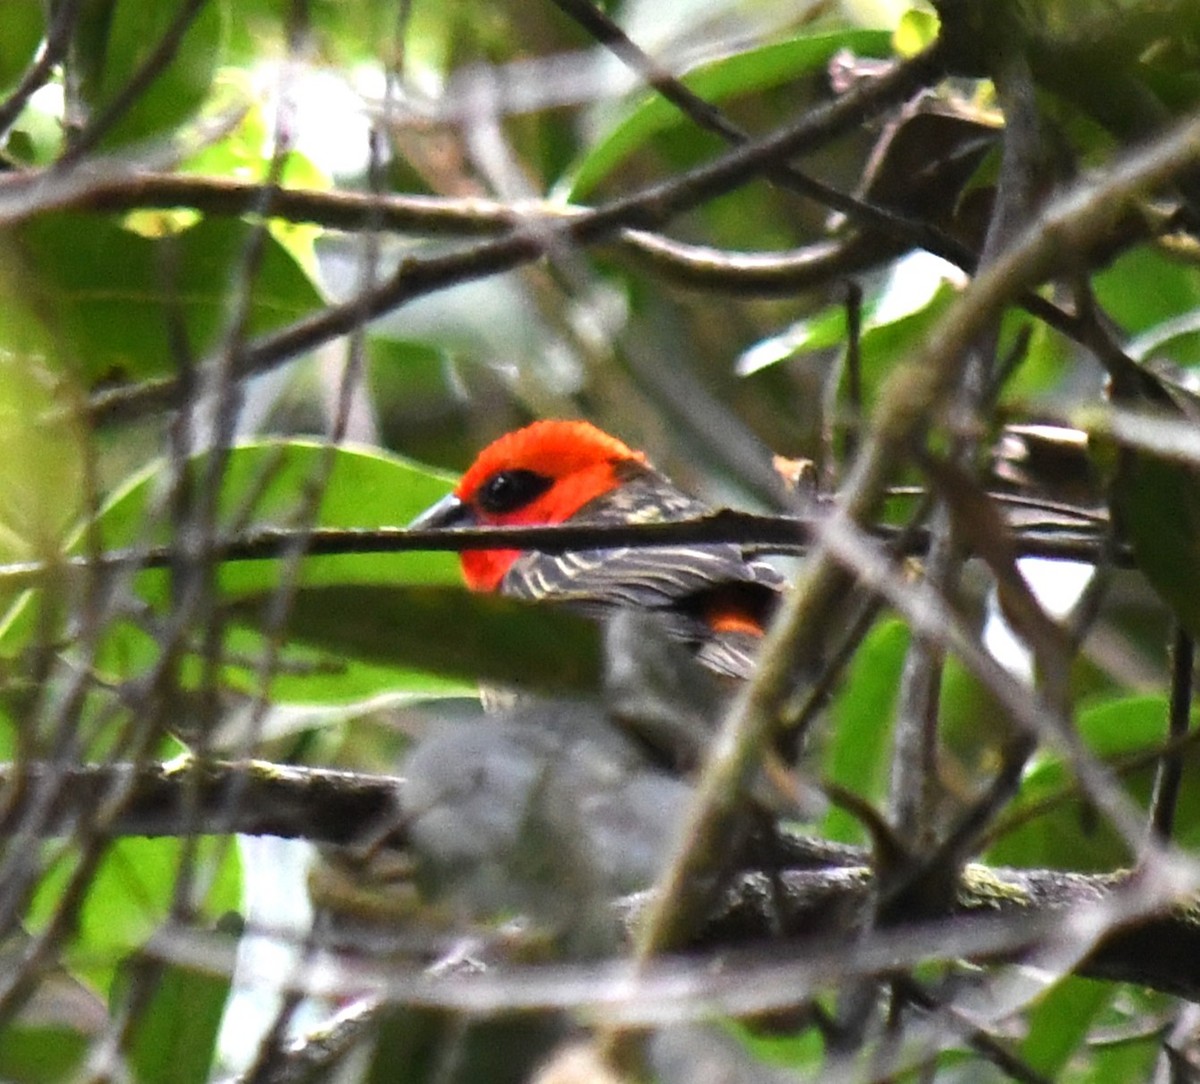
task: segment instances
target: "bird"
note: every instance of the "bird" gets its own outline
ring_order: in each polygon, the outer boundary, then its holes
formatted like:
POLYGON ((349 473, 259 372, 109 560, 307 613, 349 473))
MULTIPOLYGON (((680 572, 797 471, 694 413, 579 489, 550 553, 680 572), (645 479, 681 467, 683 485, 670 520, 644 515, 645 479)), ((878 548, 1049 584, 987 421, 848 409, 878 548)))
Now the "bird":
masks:
MULTIPOLYGON (((471 590, 525 599, 547 600, 598 618, 625 608, 658 614, 668 637, 686 645, 700 664, 723 679, 745 679, 753 670, 755 653, 787 582, 778 570, 765 560, 748 555, 740 545, 725 542, 637 547, 622 545, 551 554, 513 549, 465 550, 459 555, 464 579, 471 590)), ((712 507, 686 492, 653 466, 644 454, 585 420, 540 420, 499 437, 480 452, 450 494, 409 524, 413 528, 571 524, 575 526, 655 523, 704 516, 712 507)))

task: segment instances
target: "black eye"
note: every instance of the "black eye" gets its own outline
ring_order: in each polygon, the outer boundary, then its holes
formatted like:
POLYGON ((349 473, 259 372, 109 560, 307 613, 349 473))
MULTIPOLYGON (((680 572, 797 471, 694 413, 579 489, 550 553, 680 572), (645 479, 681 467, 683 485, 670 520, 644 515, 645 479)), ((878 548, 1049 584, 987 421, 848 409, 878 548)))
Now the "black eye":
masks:
POLYGON ((478 490, 477 502, 484 511, 493 514, 501 514, 514 511, 526 505, 548 490, 553 483, 552 479, 530 470, 514 469, 500 471, 489 478, 478 490))

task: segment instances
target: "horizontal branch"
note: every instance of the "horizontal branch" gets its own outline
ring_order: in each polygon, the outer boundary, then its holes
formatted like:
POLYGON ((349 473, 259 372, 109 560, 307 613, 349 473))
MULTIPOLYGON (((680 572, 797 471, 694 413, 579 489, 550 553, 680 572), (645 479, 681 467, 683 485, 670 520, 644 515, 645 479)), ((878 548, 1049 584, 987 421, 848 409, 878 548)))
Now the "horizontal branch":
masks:
MULTIPOLYGON (((875 882, 869 866, 857 867, 788 869, 778 876, 779 890, 772 891, 768 873, 745 873, 725 896, 724 905, 697 937, 695 948, 757 945, 782 931, 801 937, 839 932, 869 905, 875 882)), ((972 863, 965 867, 953 913, 960 917, 986 917, 1014 925, 1020 931, 1001 955, 1007 960, 1038 944, 1054 940, 1053 926, 1083 908, 1103 904, 1132 881, 1129 873, 1089 874, 1043 869, 1017 869, 972 863)), ((1200 912, 1192 902, 1110 929, 1076 969, 1082 976, 1142 985, 1200 1002, 1200 973, 1193 964, 1200 956, 1200 912)))
MULTIPOLYGON (((494 237, 521 226, 546 227, 590 214, 591 208, 548 200, 499 201, 480 197, 456 197, 291 188, 219 176, 186 175, 149 171, 105 173, 76 185, 46 186, 47 170, 29 170, 0 179, 0 221, 10 225, 52 210, 100 213, 125 213, 141 210, 190 210, 210 216, 262 216, 285 222, 309 224, 344 232, 374 231, 424 237, 494 237)), ((901 253, 912 244, 875 233, 848 231, 846 237, 781 252, 737 252, 687 244, 647 230, 625 229, 614 234, 611 246, 636 264, 676 281, 703 289, 731 290, 755 296, 777 296, 876 267, 901 253)), ((962 254, 935 245, 940 256, 962 260, 962 254)))
MULTIPOLYGON (((399 833, 401 780, 395 777, 284 765, 254 760, 240 762, 187 760, 174 764, 95 764, 62 768, 46 762, 0 765, 0 804, 7 833, 28 811, 44 811, 43 832, 48 835, 69 835, 75 826, 132 782, 128 798, 111 826, 116 836, 171 837, 211 834, 266 835, 342 845, 384 828, 399 833)), ((392 842, 403 843, 397 833, 392 842)))
MULTIPOLYGON (((393 777, 246 761, 238 763, 218 761, 177 766, 114 764, 60 769, 45 763, 0 766, 0 793, 7 794, 7 824, 42 800, 50 800, 47 834, 64 834, 132 776, 136 777, 128 802, 112 828, 118 835, 163 836, 223 833, 273 835, 341 845, 386 836, 395 846, 403 843, 403 780, 393 777)), ((776 940, 781 932, 804 939, 844 933, 853 928, 874 887, 867 851, 783 830, 773 873, 749 870, 738 877, 696 939, 695 948, 730 948, 776 940)), ((988 867, 977 863, 966 866, 953 913, 961 917, 985 916, 1017 927, 1018 935, 1007 934, 1005 958, 1052 935, 1053 925, 1083 907, 1104 903, 1132 883, 1129 874, 1086 874, 1048 870, 988 867)), ((1108 932, 1078 970, 1086 976, 1140 984, 1200 1001, 1200 975, 1193 962, 1200 958, 1200 912, 1183 904, 1108 932)), ((630 917, 639 911, 645 897, 632 897, 620 906, 630 917)))
MULTIPOLYGON (((935 46, 825 105, 806 111, 802 117, 758 140, 743 145, 685 173, 558 222, 523 225, 455 252, 403 261, 392 275, 347 301, 332 306, 243 345, 233 362, 233 378, 240 379, 265 371, 361 327, 363 323, 444 287, 506 271, 536 260, 564 244, 592 245, 607 241, 628 228, 656 230, 680 214, 744 184, 781 161, 816 148, 856 128, 867 117, 908 96, 941 69, 935 46)), ((178 405, 185 388, 177 378, 164 378, 92 396, 90 415, 96 421, 133 417, 178 405)))
MULTIPOLYGON (((277 559, 301 546, 308 557, 428 551, 449 552, 496 548, 517 548, 549 553, 588 549, 734 543, 760 553, 797 554, 810 543, 815 521, 812 517, 762 515, 721 508, 703 516, 666 522, 633 524, 580 524, 416 530, 401 528, 319 528, 309 529, 260 528, 217 542, 209 552, 193 558, 227 562, 277 559)), ((1114 558, 1119 567, 1132 567, 1132 558, 1125 547, 1109 554, 1102 521, 1085 514, 1074 516, 1053 514, 1041 521, 1013 529, 1012 543, 1018 556, 1096 563, 1114 558)), ((117 572, 166 567, 189 559, 179 548, 167 545, 114 550, 91 556, 70 556, 54 562, 31 561, 0 564, 0 582, 6 589, 32 586, 67 571, 117 572)), ((877 525, 872 532, 878 539, 899 545, 896 556, 923 555, 929 540, 924 530, 877 525)))
MULTIPOLYGON (((773 930, 804 938, 838 934, 869 906, 875 884, 869 866, 788 870, 779 875, 778 890, 772 891, 768 872, 745 873, 726 895, 723 907, 696 938, 696 947, 748 946, 770 938, 773 930)), ((972 863, 965 867, 951 918, 985 918, 1009 927, 1009 933, 999 935, 997 958, 1013 959, 1036 946, 1054 941, 1056 926, 1085 908, 1103 906, 1134 881, 1128 872, 1090 874, 1044 869, 1017 869, 972 863)), ((1193 1000, 1200 1000, 1200 975, 1190 963, 1200 951, 1200 917, 1192 905, 1179 905, 1160 913, 1109 928, 1076 970, 1087 977, 1144 985, 1193 1000)))
POLYGON ((152 209, 166 210, 187 209, 218 216, 261 215, 266 206, 269 218, 348 231, 372 229, 429 236, 495 236, 532 219, 560 220, 585 213, 585 209, 542 201, 509 203, 477 197, 459 198, 291 188, 219 176, 188 175, 149 171, 104 173, 43 202, 31 197, 40 193, 50 170, 29 170, 0 179, 0 199, 11 205, 3 219, 9 225, 50 209, 113 213, 152 209), (18 197, 29 194, 28 202, 19 202, 18 197))

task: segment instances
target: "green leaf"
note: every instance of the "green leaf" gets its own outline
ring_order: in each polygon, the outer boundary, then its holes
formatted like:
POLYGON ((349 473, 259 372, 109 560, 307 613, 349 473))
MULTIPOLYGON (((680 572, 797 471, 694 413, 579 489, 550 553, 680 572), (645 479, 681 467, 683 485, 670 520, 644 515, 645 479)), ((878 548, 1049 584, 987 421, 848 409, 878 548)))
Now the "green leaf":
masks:
POLYGON ((1144 448, 1123 450, 1112 485, 1112 503, 1120 527, 1132 546, 1136 564, 1182 624, 1194 636, 1200 635, 1200 472, 1186 464, 1162 458, 1144 448))
MULTIPOLYGON (((343 446, 332 448, 311 439, 267 439, 243 443, 228 450, 218 497, 218 530, 296 526, 299 522, 319 528, 367 529, 402 526, 450 491, 451 477, 379 450, 343 446), (312 508, 311 486, 327 471, 319 499, 312 508)), ((162 501, 167 467, 161 459, 130 478, 106 501, 94 525, 101 545, 109 550, 166 543, 172 537, 162 501)), ((363 554, 308 558, 304 575, 307 583, 356 582, 458 583, 454 557, 446 554, 363 554)), ((227 590, 259 591, 278 582, 278 560, 232 562, 225 584, 227 590)), ((165 573, 144 572, 138 583, 150 601, 162 601, 165 573)), ((209 459, 203 454, 192 461, 191 470, 200 478, 209 459)), ((71 551, 82 553, 82 532, 71 551)))
MULTIPOLYGON (((367 710, 385 700, 408 701, 479 695, 476 680, 415 668, 381 652, 343 653, 318 643, 292 639, 281 648, 276 671, 270 683, 271 700, 274 705, 312 709, 311 725, 305 725, 303 718, 277 716, 268 719, 270 732, 275 734, 331 724, 344 720, 349 712, 367 710)), ((270 639, 243 616, 225 630, 224 648, 231 660, 242 659, 246 662, 229 661, 221 670, 222 683, 246 696, 253 696, 263 685, 257 662, 268 648, 270 639)), ((184 681, 198 683, 202 672, 200 658, 192 658, 185 670, 184 681)), ((236 725, 221 732, 230 736, 241 733, 236 725)))
MULTIPOLYGON (((905 354, 924 338, 960 293, 952 284, 942 281, 925 293, 914 295, 910 292, 881 311, 879 298, 874 298, 864 306, 864 329, 860 339, 860 365, 866 399, 870 401, 881 383, 905 354)), ((830 348, 844 341, 847 332, 845 305, 831 305, 811 317, 799 322, 780 335, 756 344, 743 354, 737 365, 739 375, 747 376, 808 351, 830 348)))
MULTIPOLYGON (((290 640, 314 645, 336 656, 397 668, 397 682, 405 671, 421 670, 471 681, 481 679, 519 688, 562 694, 592 691, 598 685, 601 666, 599 629, 594 622, 562 610, 505 598, 477 595, 463 588, 348 585, 308 588, 299 592, 293 603, 287 626, 290 640)), ((249 607, 240 605, 237 612, 244 621, 249 607)), ((269 599, 249 600, 255 608, 269 599)))
POLYGON ((1056 1079, 1071 1058, 1081 1049, 1098 1014, 1113 1001, 1116 988, 1110 983, 1068 976, 1047 993, 1027 1016, 1028 1034, 1020 1049, 1021 1057, 1031 1066, 1049 1079, 1056 1079))
POLYGON ((825 1039, 817 1027, 809 1027, 795 1033, 777 1033, 769 1028, 765 1031, 754 1028, 740 1022, 730 1021, 727 1026, 755 1058, 769 1065, 794 1070, 806 1069, 811 1072, 819 1067, 825 1053, 825 1039))
MULTIPOLYGON (((735 368, 738 376, 750 376, 769 366, 805 353, 839 346, 846 341, 848 330, 846 305, 830 305, 811 316, 797 322, 781 333, 755 343, 739 356, 735 368)), ((864 320, 869 327, 870 311, 865 311, 864 320)))
MULTIPOLYGON (((64 956, 74 972, 101 991, 110 992, 122 961, 141 946, 160 928, 170 911, 184 850, 184 841, 171 838, 151 839, 130 837, 117 840, 106 851, 86 890, 75 937, 69 942, 64 956)), ((239 857, 229 838, 201 838, 195 857, 201 871, 212 873, 211 882, 196 912, 213 919, 241 905, 241 874, 239 857)), ((59 906, 72 868, 69 862, 59 862, 41 878, 26 918, 33 933, 48 924, 59 906)))
MULTIPOLYGON (((154 979, 153 996, 139 1009, 133 1031, 130 1056, 139 1084, 153 1084, 207 1080, 213 1062, 216 1042, 230 988, 230 976, 199 973, 168 963, 154 979)), ((138 973, 134 964, 130 974, 138 973)))
MULTIPOLYGON (((870 801, 881 800, 886 790, 889 752, 897 689, 909 640, 908 628, 899 621, 889 619, 877 624, 856 652, 845 683, 833 705, 829 744, 824 757, 825 777, 870 801)), ((827 815, 822 834, 831 839, 849 842, 862 842, 865 837, 859 822, 843 809, 832 807, 827 815)))
POLYGON ((1012 723, 1006 711, 983 685, 953 656, 945 660, 941 685, 939 717, 939 732, 947 755, 958 761, 969 775, 989 772, 996 762, 997 752, 1014 736, 1012 723))
MULTIPOLYGON (((1140 246, 1125 252, 1108 267, 1092 277, 1098 304, 1130 335, 1142 335, 1200 307, 1200 283, 1193 267, 1184 262, 1172 260, 1149 246, 1140 246)), ((1173 352, 1171 360, 1177 364, 1189 365, 1200 364, 1200 347, 1193 343, 1190 352, 1183 354, 1173 352)))
POLYGON ((0 1030, 0 1077, 8 1084, 59 1084, 63 1081, 74 1079, 90 1048, 92 1039, 80 1032, 63 1026, 35 1026, 18 1023, 7 1025, 0 1030))
MULTIPOLYGON (((118 3, 93 4, 80 23, 75 50, 83 76, 80 85, 81 94, 93 118, 125 93, 132 77, 154 55, 187 0, 122 0, 118 3)), ((101 146, 109 149, 158 136, 167 136, 197 113, 208 92, 221 52, 224 5, 213 0, 202 4, 178 44, 169 63, 146 86, 101 141, 101 146)))
MULTIPOLYGON (((713 102, 790 82, 821 68, 841 49, 848 49, 859 55, 882 57, 890 56, 890 35, 884 31, 848 30, 838 32, 803 36, 738 53, 699 67, 682 78, 686 86, 707 100, 713 102)), ((603 136, 592 143, 584 155, 565 174, 555 186, 554 197, 569 201, 585 200, 598 184, 652 137, 677 126, 693 124, 677 108, 656 92, 643 95, 630 111, 603 136)))
MULTIPOLYGON (((319 528, 362 529, 403 526, 450 491, 450 477, 377 449, 326 446, 316 441, 267 439, 244 443, 230 450, 221 479, 218 512, 219 529, 231 532, 239 528, 312 526, 319 528), (326 473, 316 504, 310 508, 312 485, 326 473)), ((357 553, 306 558, 302 581, 308 585, 355 583, 383 585, 394 583, 460 583, 456 560, 450 553, 357 553)), ((99 518, 99 531, 106 549, 170 540, 170 530, 157 503, 164 479, 161 462, 132 480, 106 504, 99 518)), ((260 593, 279 584, 279 559, 229 562, 222 571, 221 584, 226 596, 260 593)), ((150 601, 163 601, 165 573, 148 573, 138 583, 150 601)), ((197 477, 205 470, 207 455, 192 461, 197 477)))
POLYGON ((876 314, 873 325, 865 330, 862 337, 860 354, 864 396, 868 402, 873 401, 881 384, 895 369, 898 361, 924 341, 941 318, 959 296, 960 290, 949 282, 941 281, 914 309, 905 305, 901 314, 895 319, 885 312, 876 314))
POLYGON ((49 557, 60 552, 66 532, 75 524, 83 506, 84 447, 82 429, 72 409, 74 403, 65 382, 35 358, 19 357, 0 351, 0 461, 5 465, 0 474, 0 561, 16 561, 49 557))
POLYGON ((242 291, 251 292, 246 334, 254 337, 313 312, 322 303, 310 280, 285 248, 268 235, 252 281, 244 280, 245 259, 258 228, 233 219, 206 219, 170 237, 148 238, 124 228, 111 218, 63 213, 42 215, 20 227, 18 243, 0 255, 11 258, 20 269, 19 289, 11 287, 0 294, 0 346, 10 346, 14 335, 27 350, 28 323, 52 330, 43 335, 64 363, 77 367, 89 385, 174 374, 177 362, 172 327, 180 320, 191 354, 201 356, 219 345, 242 291))
MULTIPOLYGON (((321 528, 364 529, 402 526, 449 491, 449 478, 381 451, 341 447, 333 450, 313 441, 263 440, 231 449, 221 483, 217 517, 222 531, 232 533, 240 527, 287 527, 306 522, 321 528), (316 508, 309 509, 313 484, 328 470, 316 508)), ((278 701, 346 704, 398 692, 424 696, 473 693, 475 685, 397 666, 393 657, 381 662, 378 653, 334 658, 301 645, 285 645, 283 672, 277 675, 271 689, 278 701)), ((456 556, 445 552, 364 553, 306 557, 300 574, 304 588, 355 584, 384 592, 388 587, 461 583, 456 556)), ((168 542, 172 533, 161 506, 164 465, 158 464, 130 480, 102 509, 96 531, 105 549, 168 542)), ((161 649, 153 636, 128 623, 115 623, 105 631, 95 662, 98 672, 117 682, 131 679, 156 662, 161 649)), ((218 573, 221 596, 226 602, 269 595, 282 581, 282 559, 228 561, 218 573)), ((261 657, 268 644, 256 630, 237 626, 227 631, 226 655, 251 662, 226 666, 223 677, 233 688, 252 693, 260 681, 253 662, 261 657)), ((15 656, 34 636, 39 592, 28 592, 0 628, 0 653, 15 656)), ((133 582, 138 596, 159 611, 169 602, 169 576, 164 569, 141 572, 133 582)), ((202 667, 195 662, 185 668, 184 680, 199 680, 202 667)), ((192 465, 199 478, 208 459, 200 456, 192 465)))
POLYGON ((1162 1036, 1144 1026, 1149 1017, 1144 1016, 1130 1022, 1126 1030, 1128 1036, 1102 1046, 1093 1046, 1087 1071, 1067 1077, 1067 1081, 1082 1084, 1108 1084, 1114 1081, 1144 1081, 1153 1079, 1154 1069, 1162 1053, 1162 1036))
POLYGON ((39 0, 5 0, 3 11, 4 32, 0 36, 0 89, 7 89, 16 83, 33 59, 44 34, 45 24, 43 5, 39 0))
MULTIPOLYGON (((988 861, 999 864, 1049 867, 1076 870, 1106 870, 1130 860, 1125 844, 1094 810, 1079 798, 1067 767, 1058 756, 1043 753, 1027 768, 1019 794, 1005 817, 1012 826, 988 851, 988 861)), ((1155 749, 1166 739, 1168 702, 1163 697, 1139 696, 1105 701, 1078 713, 1076 724, 1080 734, 1093 754, 1116 764, 1155 749)), ((1186 846, 1200 838, 1200 790, 1185 787, 1177 807, 1176 841, 1186 846)), ((1120 775, 1124 787, 1144 806, 1148 806, 1155 770, 1154 761, 1120 775)), ((1200 769, 1200 752, 1190 748, 1185 754, 1185 779, 1200 769)))
POLYGON ((1072 357, 1069 341, 1039 320, 1030 320, 1022 311, 1009 311, 1003 319, 998 355, 1005 358, 1014 345, 1017 330, 1028 327, 1030 333, 1025 353, 1016 369, 1005 383, 1003 390, 1004 402, 1020 412, 1025 412, 1025 403, 1039 401, 1059 387, 1065 370, 1069 367, 1072 357))

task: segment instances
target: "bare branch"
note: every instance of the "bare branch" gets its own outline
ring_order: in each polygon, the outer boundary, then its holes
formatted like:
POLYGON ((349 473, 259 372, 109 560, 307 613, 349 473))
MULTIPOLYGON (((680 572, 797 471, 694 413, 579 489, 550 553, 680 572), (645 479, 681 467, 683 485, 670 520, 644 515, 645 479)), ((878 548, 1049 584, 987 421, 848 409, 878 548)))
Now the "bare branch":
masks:
MULTIPOLYGON (((723 155, 708 164, 582 214, 552 228, 517 229, 505 236, 445 255, 405 261, 391 277, 361 295, 247 344, 237 358, 236 374, 242 377, 268 370, 413 299, 460 282, 501 272, 539 258, 565 242, 592 244, 608 238, 623 228, 653 229, 682 212, 737 187, 784 158, 819 146, 856 126, 866 116, 905 96, 921 85, 938 66, 937 49, 930 49, 876 80, 860 86, 828 105, 808 111, 792 125, 723 155)), ((134 416, 176 405, 180 391, 177 381, 169 378, 99 395, 92 399, 92 417, 97 420, 134 416)))
MULTIPOLYGON (((347 844, 383 827, 400 828, 399 796, 402 780, 395 777, 283 765, 253 760, 239 762, 190 760, 174 765, 117 763, 60 768, 37 763, 0 766, 0 791, 14 795, 5 809, 10 823, 44 801, 49 809, 42 831, 49 835, 64 834, 111 796, 120 785, 129 796, 110 827, 114 835, 169 837, 214 833, 279 836, 335 844, 347 844)), ((391 841, 398 845, 403 841, 398 833, 391 841)))

